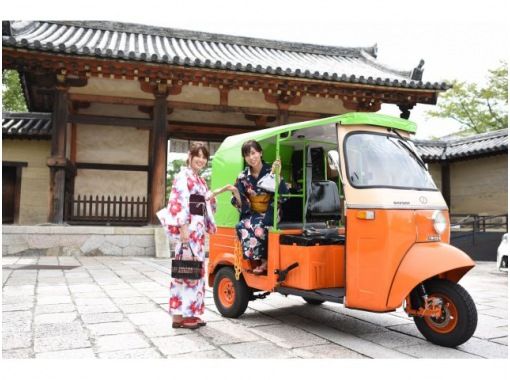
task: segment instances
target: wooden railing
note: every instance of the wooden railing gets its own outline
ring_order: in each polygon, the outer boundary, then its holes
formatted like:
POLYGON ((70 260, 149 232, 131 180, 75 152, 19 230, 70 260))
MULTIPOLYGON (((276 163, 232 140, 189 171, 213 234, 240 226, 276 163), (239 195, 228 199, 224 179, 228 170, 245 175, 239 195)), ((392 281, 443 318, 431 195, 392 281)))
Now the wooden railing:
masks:
POLYGON ((66 220, 69 224, 84 224, 107 225, 144 225, 148 223, 148 197, 141 197, 115 196, 106 196, 79 195, 72 196, 68 203, 67 217, 66 220))

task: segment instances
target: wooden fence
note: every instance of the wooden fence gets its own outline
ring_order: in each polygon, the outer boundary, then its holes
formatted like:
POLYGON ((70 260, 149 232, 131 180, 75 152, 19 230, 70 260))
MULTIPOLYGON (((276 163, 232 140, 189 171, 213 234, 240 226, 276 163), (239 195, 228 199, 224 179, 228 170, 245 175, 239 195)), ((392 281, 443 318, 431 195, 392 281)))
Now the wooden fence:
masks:
POLYGON ((148 197, 141 197, 115 196, 106 196, 78 195, 77 197, 72 196, 68 203, 67 218, 67 222, 71 224, 120 225, 144 225, 148 223, 148 197))

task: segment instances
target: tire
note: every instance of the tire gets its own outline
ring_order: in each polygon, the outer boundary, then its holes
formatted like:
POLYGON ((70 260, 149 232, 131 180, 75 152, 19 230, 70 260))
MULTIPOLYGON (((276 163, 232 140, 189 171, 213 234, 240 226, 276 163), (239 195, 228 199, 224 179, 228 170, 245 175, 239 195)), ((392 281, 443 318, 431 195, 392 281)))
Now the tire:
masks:
POLYGON ((455 347, 462 344, 472 337, 477 325, 477 311, 473 300, 469 294, 464 288, 457 284, 447 280, 434 279, 426 282, 425 286, 428 296, 440 297, 443 301, 443 312, 441 318, 423 317, 414 317, 414 321, 418 329, 427 340, 435 344, 446 347, 455 347))
POLYGON ((305 297, 301 297, 309 304, 312 305, 320 305, 326 301, 323 300, 319 300, 305 297))
POLYGON ((222 267, 216 274, 213 289, 214 302, 218 310, 222 316, 230 318, 236 318, 243 314, 247 308, 250 297, 250 292, 243 278, 236 280, 233 268, 229 267, 222 267))

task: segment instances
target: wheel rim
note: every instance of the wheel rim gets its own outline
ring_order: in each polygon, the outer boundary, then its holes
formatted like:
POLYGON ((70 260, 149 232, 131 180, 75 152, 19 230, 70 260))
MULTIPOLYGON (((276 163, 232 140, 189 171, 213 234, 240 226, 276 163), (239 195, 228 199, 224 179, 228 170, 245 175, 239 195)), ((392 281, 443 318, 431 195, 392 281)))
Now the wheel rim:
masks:
POLYGON ((235 298, 235 290, 233 282, 227 278, 222 278, 218 285, 218 293, 220 302, 226 307, 230 307, 234 304, 235 298))
POLYGON ((454 330, 457 325, 458 321, 458 312, 456 307, 452 300, 443 294, 431 294, 430 296, 439 298, 443 301, 441 316, 437 318, 431 317, 425 317, 424 319, 427 325, 434 331, 441 334, 445 334, 449 333, 454 330))

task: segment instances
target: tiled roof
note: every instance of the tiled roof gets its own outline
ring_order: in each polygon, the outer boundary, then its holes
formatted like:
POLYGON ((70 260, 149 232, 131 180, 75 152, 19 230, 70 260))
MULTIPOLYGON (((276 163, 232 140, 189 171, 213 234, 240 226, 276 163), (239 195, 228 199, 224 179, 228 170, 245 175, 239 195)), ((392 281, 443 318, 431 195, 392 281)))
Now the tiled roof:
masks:
POLYGON ((18 138, 41 139, 51 139, 51 134, 52 122, 50 113, 3 113, 2 122, 2 138, 18 138))
POLYGON ((450 87, 445 83, 422 82, 423 61, 411 71, 399 71, 377 62, 377 47, 359 48, 346 48, 242 37, 124 23, 97 21, 17 21, 3 24, 2 45, 33 50, 105 58, 141 61, 194 67, 246 72, 341 82, 349 82, 381 86, 436 90, 445 90, 450 87))
POLYGON ((425 161, 441 161, 489 155, 490 154, 503 153, 508 151, 508 128, 457 139, 440 140, 436 141, 418 140, 413 141, 419 153, 425 161))

